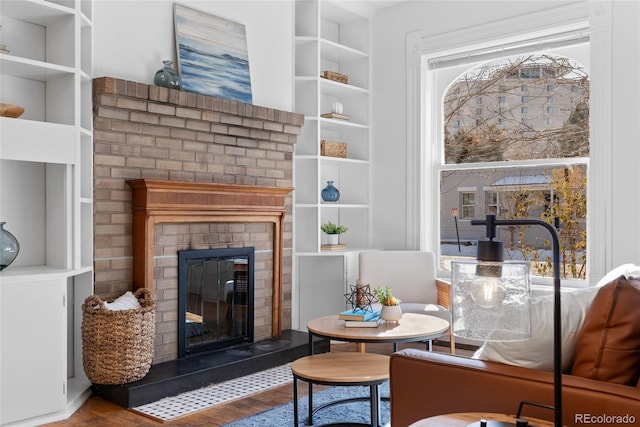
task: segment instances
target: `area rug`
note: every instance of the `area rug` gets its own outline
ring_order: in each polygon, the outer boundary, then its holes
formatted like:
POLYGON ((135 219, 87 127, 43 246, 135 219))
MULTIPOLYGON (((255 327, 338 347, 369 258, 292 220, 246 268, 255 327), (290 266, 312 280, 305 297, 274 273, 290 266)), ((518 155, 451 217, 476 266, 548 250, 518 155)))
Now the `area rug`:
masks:
POLYGON ((280 366, 252 374, 191 391, 175 396, 164 398, 158 401, 132 408, 130 410, 156 420, 166 422, 209 408, 267 390, 287 384, 292 382, 290 364, 280 366))
MULTIPOLYGON (((314 393, 313 400, 314 408, 326 403, 348 398, 363 397, 367 400, 341 404, 327 407, 320 410, 313 417, 313 426, 337 423, 344 425, 351 423, 371 424, 370 418, 369 387, 333 387, 314 393)), ((274 427, 293 426, 293 401, 265 411, 224 425, 221 427, 274 427)), ((307 418, 308 410, 308 400, 306 396, 299 399, 299 425, 294 427, 303 427, 307 418)), ((388 400, 382 400, 380 407, 381 416, 380 424, 384 426, 389 427, 390 415, 388 400)), ((381 397, 389 396, 389 385, 388 381, 380 386, 381 397)), ((300 383, 298 387, 306 387, 306 383, 300 383)))

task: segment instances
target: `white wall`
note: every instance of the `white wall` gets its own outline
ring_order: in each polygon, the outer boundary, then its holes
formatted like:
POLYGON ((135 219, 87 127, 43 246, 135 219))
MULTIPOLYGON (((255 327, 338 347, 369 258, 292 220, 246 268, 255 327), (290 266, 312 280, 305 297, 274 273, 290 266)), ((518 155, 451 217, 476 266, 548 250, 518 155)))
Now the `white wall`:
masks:
POLYGON ((407 80, 406 53, 406 35, 416 31, 425 36, 440 34, 514 17, 556 6, 558 2, 453 1, 443 0, 420 0, 381 10, 373 18, 372 64, 373 74, 373 139, 372 160, 373 180, 373 246, 388 249, 418 249, 418 224, 412 224, 412 209, 419 209, 418 202, 411 192, 411 186, 418 186, 419 170, 411 169, 411 147, 407 147, 407 107, 406 84, 407 80), (395 166, 389 168, 389 161, 395 166))
MULTIPOLYGON (((419 175, 407 165, 406 68, 406 34, 416 31, 430 35, 466 28, 553 7, 566 2, 525 2, 424 0, 404 3, 382 11, 373 17, 372 55, 373 147, 373 246, 389 249, 416 248, 414 236, 417 231, 413 213, 417 207, 414 198, 407 196, 407 185, 419 185, 419 175)), ((595 203, 607 203, 605 240, 609 242, 605 248, 596 248, 606 259, 607 269, 625 262, 640 262, 640 221, 636 220, 640 207, 640 143, 640 104, 639 64, 640 38, 638 30, 640 7, 637 2, 615 1, 613 5, 613 39, 610 45, 599 48, 608 50, 611 57, 611 114, 612 130, 604 144, 614 144, 611 153, 611 187, 601 190, 612 198, 595 203)), ((155 72, 165 58, 176 59, 173 29, 172 0, 132 0, 126 1, 94 0, 94 77, 110 76, 151 84, 155 72)), ((202 1, 192 0, 179 3, 245 24, 247 32, 254 103, 284 110, 292 110, 292 68, 293 6, 291 1, 202 1)))
MULTIPOLYGON (((373 19, 373 114, 373 212, 374 246, 389 249, 418 249, 414 234, 419 231, 415 219, 418 206, 406 189, 417 188, 420 182, 419 171, 412 168, 411 147, 407 145, 407 121, 418 117, 407 117, 407 84, 406 35, 417 31, 425 37, 471 27, 554 7, 568 2, 441 1, 415 1, 381 11, 373 19)), ((608 171, 611 188, 601 188, 598 192, 612 199, 592 201, 598 204, 607 204, 601 216, 608 225, 598 229, 605 235, 600 237, 606 244, 604 248, 591 248, 605 259, 604 269, 628 262, 640 263, 640 224, 636 214, 640 207, 640 169, 636 166, 640 160, 639 85, 640 66, 638 56, 640 49, 640 36, 637 28, 640 18, 638 2, 614 1, 610 19, 614 29, 611 44, 600 46, 592 54, 592 63, 611 55, 611 81, 600 82, 611 87, 611 131, 597 142, 603 146, 612 145, 610 165, 604 165, 608 171)))
POLYGON ((612 145, 611 169, 612 173, 611 200, 609 212, 610 232, 612 244, 610 252, 611 266, 616 266, 626 262, 640 264, 640 221, 637 216, 640 211, 640 51, 640 6, 639 2, 614 1, 612 14, 613 28, 611 46, 604 47, 611 50, 611 121, 611 138, 605 142, 612 145))
MULTIPOLYGON (((173 0, 94 0, 94 47, 94 77, 109 76, 144 83, 152 84, 155 72, 162 67, 162 59, 172 59, 177 71, 177 61, 174 33, 173 0)), ((292 107, 293 50, 293 2, 284 0, 228 1, 217 1, 191 0, 178 3, 220 17, 244 24, 246 28, 252 87, 253 104, 290 111, 292 107)))

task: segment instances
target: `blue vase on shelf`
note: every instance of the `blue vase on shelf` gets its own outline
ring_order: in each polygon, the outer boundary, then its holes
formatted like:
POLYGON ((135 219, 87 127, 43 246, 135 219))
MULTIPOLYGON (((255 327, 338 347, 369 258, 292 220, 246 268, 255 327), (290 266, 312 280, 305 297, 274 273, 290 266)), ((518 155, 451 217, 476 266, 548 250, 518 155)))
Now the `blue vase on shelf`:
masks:
POLYGON ((324 202, 337 202, 340 197, 340 193, 338 189, 333 185, 333 181, 327 181, 327 185, 321 192, 321 197, 324 202))

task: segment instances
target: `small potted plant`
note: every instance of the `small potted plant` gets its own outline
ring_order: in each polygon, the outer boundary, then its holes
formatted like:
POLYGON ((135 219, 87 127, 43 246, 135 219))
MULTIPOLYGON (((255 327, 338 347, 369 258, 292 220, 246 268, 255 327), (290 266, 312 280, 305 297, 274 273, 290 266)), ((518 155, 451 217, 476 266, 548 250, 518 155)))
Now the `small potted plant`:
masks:
POLYGON ((331 245, 335 245, 339 244, 339 236, 348 230, 347 227, 341 225, 337 225, 331 222, 332 221, 328 221, 321 225, 321 229, 327 236, 327 244, 331 245))
POLYGON ((390 322, 398 322, 402 317, 402 312, 399 299, 393 296, 390 285, 384 288, 380 287, 373 288, 374 297, 382 304, 381 314, 380 315, 381 319, 390 322))

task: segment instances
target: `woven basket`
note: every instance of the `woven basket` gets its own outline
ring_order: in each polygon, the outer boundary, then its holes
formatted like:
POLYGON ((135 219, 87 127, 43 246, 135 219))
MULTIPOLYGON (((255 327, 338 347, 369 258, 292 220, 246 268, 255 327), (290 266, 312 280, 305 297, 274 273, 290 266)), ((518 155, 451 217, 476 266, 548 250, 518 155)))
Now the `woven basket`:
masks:
POLYGON ((343 158, 347 158, 347 144, 341 142, 326 140, 321 140, 321 155, 326 156, 343 158))
POLYGON ((324 69, 321 76, 324 78, 342 83, 347 84, 348 84, 348 75, 343 74, 336 72, 325 70, 324 69))
POLYGON ((133 293, 142 307, 138 309, 120 310, 109 310, 105 308, 102 300, 95 295, 87 297, 82 307, 83 314, 82 327, 82 344, 83 364, 86 375, 93 384, 124 384, 142 379, 148 372, 151 366, 154 352, 155 324, 155 311, 156 305, 149 290, 141 288, 133 293))

